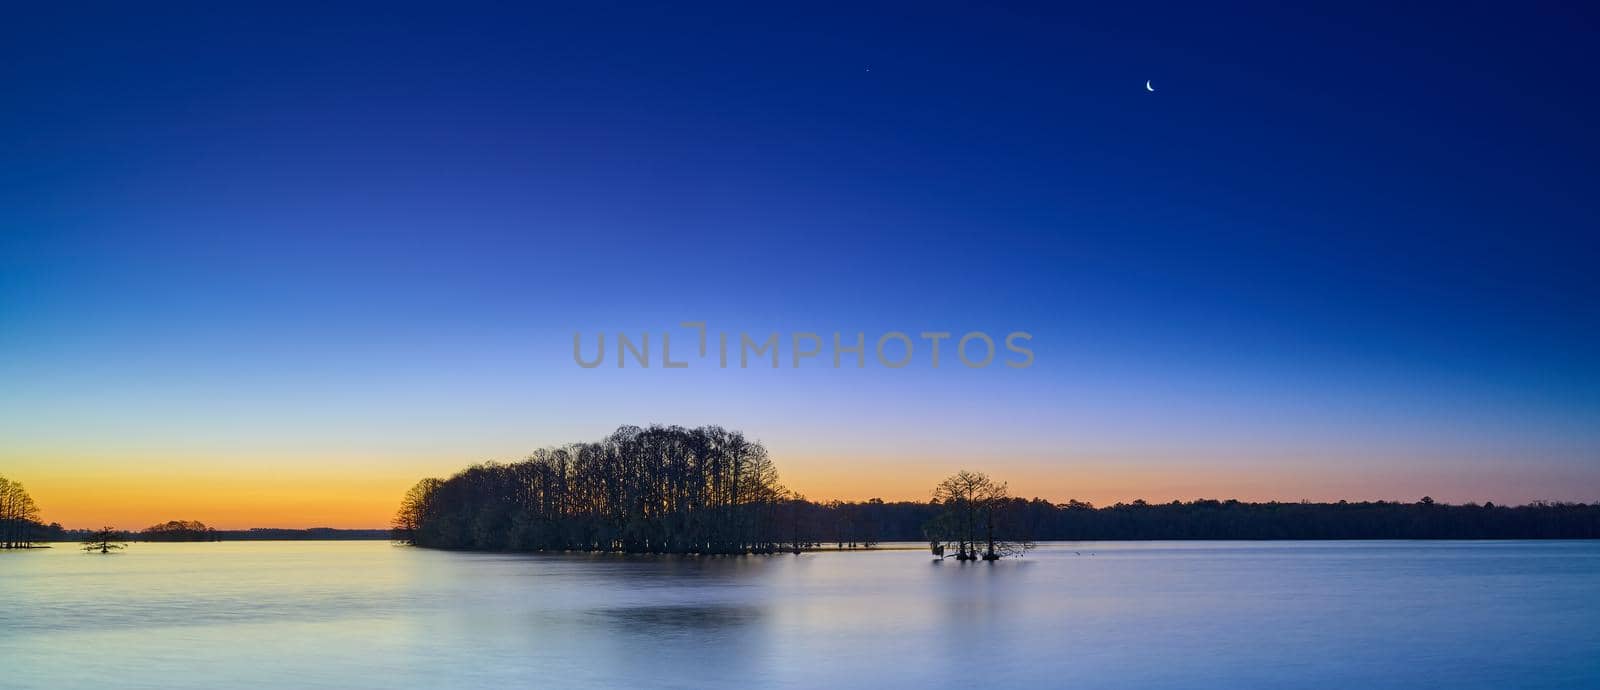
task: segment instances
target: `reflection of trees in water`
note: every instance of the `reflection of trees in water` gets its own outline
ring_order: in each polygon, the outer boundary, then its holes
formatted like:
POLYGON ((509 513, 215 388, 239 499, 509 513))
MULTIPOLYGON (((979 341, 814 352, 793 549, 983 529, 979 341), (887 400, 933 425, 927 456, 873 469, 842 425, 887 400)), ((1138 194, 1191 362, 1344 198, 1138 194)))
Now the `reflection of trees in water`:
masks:
MULTIPOLYGON (((681 599, 666 604, 640 601, 632 605, 609 605, 587 610, 581 616, 599 646, 607 651, 606 662, 634 678, 655 678, 646 686, 694 688, 747 687, 771 671, 769 664, 774 655, 773 638, 774 622, 770 609, 749 601, 719 601, 697 602, 681 599)), ((689 596, 711 594, 707 592, 689 592, 689 596)))
POLYGON ((690 604, 631 606, 592 610, 590 614, 631 631, 647 632, 653 629, 709 629, 747 625, 757 622, 764 614, 762 607, 745 604, 714 604, 690 604))

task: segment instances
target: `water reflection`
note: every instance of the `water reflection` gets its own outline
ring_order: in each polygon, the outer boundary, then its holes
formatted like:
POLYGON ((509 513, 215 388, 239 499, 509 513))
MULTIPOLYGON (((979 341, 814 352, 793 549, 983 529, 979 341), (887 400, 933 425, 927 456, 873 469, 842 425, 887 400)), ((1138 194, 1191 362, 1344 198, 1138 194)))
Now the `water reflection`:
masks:
POLYGON ((542 685, 561 687, 952 687, 973 685, 1144 687, 1345 685, 1367 687, 1446 684, 1457 687, 1566 687, 1600 685, 1600 544, 1592 542, 1342 543, 1177 543, 1053 545, 1016 562, 936 564, 920 551, 712 558, 585 555, 537 556, 435 552, 371 543, 139 544, 120 556, 97 558, 64 550, 0 558, 0 647, 8 661, 6 688, 497 688, 542 685))
POLYGON ((753 624, 765 613, 760 606, 720 605, 685 605, 641 606, 595 610, 589 613, 611 625, 615 625, 623 633, 657 634, 661 632, 685 629, 708 630, 718 628, 753 624))

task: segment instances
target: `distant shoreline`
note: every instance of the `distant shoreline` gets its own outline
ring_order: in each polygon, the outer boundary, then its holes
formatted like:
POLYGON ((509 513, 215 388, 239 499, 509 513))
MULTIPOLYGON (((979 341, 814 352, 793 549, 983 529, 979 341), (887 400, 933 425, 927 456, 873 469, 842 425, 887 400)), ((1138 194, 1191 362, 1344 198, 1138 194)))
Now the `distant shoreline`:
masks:
MULTIPOLYGON (((1245 543, 1294 542, 1329 543, 1370 542, 1569 542, 1600 541, 1595 537, 1455 538, 1448 537, 1420 538, 1153 538, 1053 539, 1038 541, 1039 546, 1088 543, 1125 543, 1134 544, 1158 542, 1200 543, 1238 542, 1245 543)), ((130 539, 129 543, 146 544, 196 544, 230 542, 348 542, 397 541, 389 537, 307 537, 303 538, 266 538, 220 539, 205 541, 149 540, 130 539)), ((474 553, 506 553, 535 555, 586 554, 627 556, 718 556, 755 554, 715 554, 637 553, 576 550, 535 552, 511 550, 497 551, 469 548, 415 547, 431 551, 474 553)), ((857 547, 825 545, 802 548, 803 553, 896 552, 905 551, 924 551, 929 547, 923 542, 897 541, 857 547)), ((17 547, 15 551, 52 549, 57 544, 77 544, 75 540, 37 542, 27 547, 17 547)))
MULTIPOLYGON (((124 533, 124 541, 132 543, 191 543, 255 541, 369 541, 392 540, 391 529, 354 529, 320 528, 297 529, 285 528, 250 528, 241 530, 211 530, 202 532, 155 536, 142 532, 124 533)), ((76 543, 89 531, 73 528, 35 540, 34 544, 65 543, 76 543)))

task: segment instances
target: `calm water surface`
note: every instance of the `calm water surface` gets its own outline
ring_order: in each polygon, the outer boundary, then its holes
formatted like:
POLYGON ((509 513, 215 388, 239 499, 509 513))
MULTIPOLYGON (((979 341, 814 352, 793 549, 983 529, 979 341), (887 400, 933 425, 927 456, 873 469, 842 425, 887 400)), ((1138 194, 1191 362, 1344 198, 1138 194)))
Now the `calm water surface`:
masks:
POLYGON ((989 564, 936 563, 915 550, 735 558, 492 555, 434 552, 371 542, 238 542, 206 544, 134 544, 123 555, 87 555, 64 548, 0 555, 0 688, 167 688, 890 687, 1600 687, 1600 542, 1465 542, 1081 543, 1049 545, 1021 560, 989 564))

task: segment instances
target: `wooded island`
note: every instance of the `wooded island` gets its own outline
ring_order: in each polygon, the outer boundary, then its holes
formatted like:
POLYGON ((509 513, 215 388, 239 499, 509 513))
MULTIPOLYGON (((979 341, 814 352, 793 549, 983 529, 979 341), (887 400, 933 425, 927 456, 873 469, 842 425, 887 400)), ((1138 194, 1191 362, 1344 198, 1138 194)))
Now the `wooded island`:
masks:
POLYGON ((1006 486, 975 472, 960 472, 935 487, 928 502, 814 502, 783 487, 767 450, 741 433, 717 427, 622 427, 602 441, 542 449, 520 462, 476 464, 447 479, 422 479, 406 494, 393 525, 394 538, 425 547, 517 551, 605 551, 647 553, 771 553, 819 547, 863 548, 887 541, 927 541, 937 554, 964 559, 1020 554, 1037 540, 1322 539, 1600 539, 1600 504, 1541 503, 1512 507, 1487 504, 1445 505, 1426 497, 1416 502, 1258 503, 1211 499, 1153 504, 1141 500, 1101 507, 1073 499, 1063 503, 1009 496, 1006 486))

